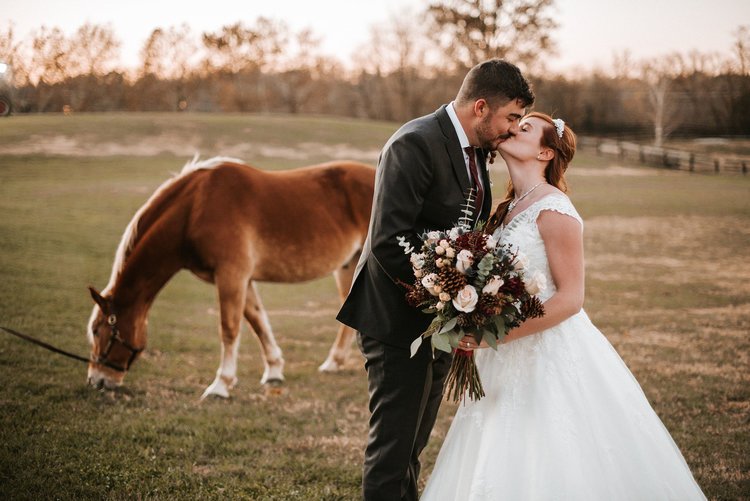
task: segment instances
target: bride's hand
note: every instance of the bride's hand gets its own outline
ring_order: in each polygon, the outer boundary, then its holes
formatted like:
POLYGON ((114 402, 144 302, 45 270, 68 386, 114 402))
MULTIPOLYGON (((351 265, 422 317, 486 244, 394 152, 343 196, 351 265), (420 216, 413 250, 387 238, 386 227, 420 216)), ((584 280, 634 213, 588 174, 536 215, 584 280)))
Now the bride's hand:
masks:
POLYGON ((475 338, 471 335, 465 335, 459 342, 459 349, 466 351, 472 351, 478 349, 484 348, 488 348, 490 346, 483 340, 478 346, 475 338))

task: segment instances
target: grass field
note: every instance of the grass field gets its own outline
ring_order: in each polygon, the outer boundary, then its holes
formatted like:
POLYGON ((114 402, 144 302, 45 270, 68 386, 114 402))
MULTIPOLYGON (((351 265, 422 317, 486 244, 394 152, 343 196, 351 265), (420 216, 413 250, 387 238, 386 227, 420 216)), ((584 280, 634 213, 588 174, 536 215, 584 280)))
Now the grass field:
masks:
MULTIPOLYGON (((98 392, 85 386, 85 367, 0 332, 0 495, 1 499, 181 499, 343 500, 358 499, 361 457, 367 431, 366 380, 360 356, 354 348, 346 370, 332 375, 317 372, 335 335, 336 292, 332 277, 298 285, 261 285, 260 290, 285 357, 287 382, 281 395, 266 394, 258 383, 262 370, 257 344, 244 326, 239 369, 240 383, 229 400, 197 401, 213 378, 219 359, 215 289, 183 271, 161 292, 150 314, 148 350, 125 379, 127 392, 98 392)), ((699 484, 710 499, 750 499, 750 178, 699 175, 618 164, 580 152, 570 171, 571 197, 586 221, 587 311, 624 358, 684 454, 699 484)), ((379 148, 398 125, 333 118, 243 115, 110 114, 62 116, 26 116, 0 120, 0 324, 34 334, 71 351, 86 353, 85 325, 92 306, 86 285, 105 286, 116 246, 129 219, 155 188, 199 150, 203 156, 233 155, 265 169, 285 169, 340 157, 375 162, 379 148)), ((424 460, 426 480, 455 408, 445 403, 424 460)), ((501 168, 494 169, 494 194, 501 196, 504 179, 501 168)))

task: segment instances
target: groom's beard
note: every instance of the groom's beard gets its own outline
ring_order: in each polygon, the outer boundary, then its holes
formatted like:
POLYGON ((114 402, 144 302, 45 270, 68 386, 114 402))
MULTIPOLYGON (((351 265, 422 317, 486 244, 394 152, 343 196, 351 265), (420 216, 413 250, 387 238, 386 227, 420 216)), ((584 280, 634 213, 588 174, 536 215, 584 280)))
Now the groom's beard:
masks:
POLYGON ((476 128, 476 132, 479 144, 482 149, 489 151, 497 150, 500 144, 514 135, 508 131, 499 135, 494 134, 491 128, 492 114, 489 114, 483 118, 476 128))

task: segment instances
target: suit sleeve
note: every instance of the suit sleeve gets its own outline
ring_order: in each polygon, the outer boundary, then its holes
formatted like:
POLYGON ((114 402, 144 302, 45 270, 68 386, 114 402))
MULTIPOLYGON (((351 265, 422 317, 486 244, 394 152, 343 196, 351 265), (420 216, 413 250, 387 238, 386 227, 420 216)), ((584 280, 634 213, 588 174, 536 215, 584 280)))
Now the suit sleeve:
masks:
POLYGON ((418 252, 421 242, 416 227, 416 222, 422 210, 424 199, 432 181, 432 164, 429 149, 424 139, 417 134, 411 133, 396 139, 382 154, 379 165, 379 187, 376 192, 373 210, 372 243, 372 256, 393 282, 400 280, 409 284, 415 279, 409 259, 398 242, 398 236, 404 236, 418 252))

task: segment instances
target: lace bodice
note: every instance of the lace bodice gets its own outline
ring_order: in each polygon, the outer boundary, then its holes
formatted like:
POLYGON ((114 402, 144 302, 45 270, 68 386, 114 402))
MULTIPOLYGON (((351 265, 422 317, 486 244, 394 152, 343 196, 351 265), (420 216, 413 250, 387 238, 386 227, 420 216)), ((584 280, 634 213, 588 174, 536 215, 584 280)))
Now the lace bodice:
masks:
POLYGON ((583 225, 582 219, 567 196, 557 193, 553 193, 538 200, 516 215, 507 225, 501 226, 492 235, 502 244, 509 244, 516 248, 528 257, 529 261, 528 270, 529 276, 538 270, 544 273, 548 284, 547 288, 538 295, 543 302, 550 298, 556 290, 551 274, 543 241, 536 223, 541 212, 547 210, 555 211, 572 217, 583 225))

